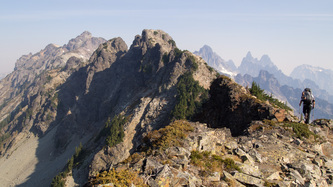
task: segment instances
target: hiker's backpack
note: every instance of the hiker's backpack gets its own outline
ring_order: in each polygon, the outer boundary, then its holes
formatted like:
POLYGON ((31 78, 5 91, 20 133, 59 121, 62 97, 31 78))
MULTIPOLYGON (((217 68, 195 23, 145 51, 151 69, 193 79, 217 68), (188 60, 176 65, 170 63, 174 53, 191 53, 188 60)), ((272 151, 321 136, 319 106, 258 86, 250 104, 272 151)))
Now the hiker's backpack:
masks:
POLYGON ((305 88, 302 95, 303 98, 302 99, 305 104, 312 104, 313 98, 312 94, 311 93, 311 89, 307 88, 305 88))

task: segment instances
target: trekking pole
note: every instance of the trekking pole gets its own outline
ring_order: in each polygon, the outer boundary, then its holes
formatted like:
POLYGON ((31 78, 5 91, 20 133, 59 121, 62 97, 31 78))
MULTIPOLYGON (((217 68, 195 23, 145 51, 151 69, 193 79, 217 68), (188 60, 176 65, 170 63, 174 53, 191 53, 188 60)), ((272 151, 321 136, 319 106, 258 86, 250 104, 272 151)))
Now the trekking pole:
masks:
POLYGON ((312 109, 312 123, 314 120, 314 106, 312 109))
POLYGON ((300 122, 302 122, 303 118, 303 114, 301 112, 301 106, 300 104, 299 109, 298 111, 301 119, 300 122))

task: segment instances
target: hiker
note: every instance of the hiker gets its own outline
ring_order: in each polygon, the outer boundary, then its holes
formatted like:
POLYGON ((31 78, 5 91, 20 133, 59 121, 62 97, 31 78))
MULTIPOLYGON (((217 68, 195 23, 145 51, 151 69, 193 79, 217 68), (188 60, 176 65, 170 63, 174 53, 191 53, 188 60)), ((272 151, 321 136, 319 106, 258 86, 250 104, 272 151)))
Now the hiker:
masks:
POLYGON ((310 88, 305 88, 303 92, 302 93, 301 99, 299 105, 300 107, 303 101, 303 112, 306 125, 307 124, 309 124, 310 118, 310 114, 312 109, 314 109, 315 105, 315 99, 312 93, 310 88))

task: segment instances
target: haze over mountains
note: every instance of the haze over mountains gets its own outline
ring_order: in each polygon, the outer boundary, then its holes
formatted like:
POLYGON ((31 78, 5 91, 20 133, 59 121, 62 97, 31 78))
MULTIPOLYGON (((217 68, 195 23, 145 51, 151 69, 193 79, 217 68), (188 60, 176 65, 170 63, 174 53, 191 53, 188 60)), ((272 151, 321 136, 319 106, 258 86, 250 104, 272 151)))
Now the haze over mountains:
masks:
POLYGON ((215 53, 209 46, 205 45, 199 51, 193 52, 200 56, 211 66, 221 73, 234 77, 238 83, 244 86, 251 86, 252 81, 256 82, 270 94, 271 93, 279 99, 290 104, 297 111, 299 110, 298 103, 300 98, 300 94, 303 89, 307 87, 311 88, 319 104, 317 109, 316 118, 333 118, 333 96, 332 92, 333 84, 332 86, 333 78, 333 71, 317 67, 313 67, 309 65, 304 65, 296 67, 292 72, 290 76, 285 75, 272 61, 268 55, 263 55, 260 59, 254 58, 250 52, 242 59, 241 65, 237 68, 232 61, 228 61, 228 63, 215 53), (290 90, 293 90, 291 95, 290 90))
MULTIPOLYGON (((62 46, 50 44, 37 53, 24 55, 17 61, 14 71, 0 81, 0 185, 5 186, 84 186, 92 186, 100 184, 130 186, 260 186, 268 185, 291 186, 327 186, 333 184, 332 175, 333 157, 332 138, 333 121, 325 119, 315 121, 312 127, 304 124, 287 108, 283 108, 269 101, 263 101, 252 95, 250 91, 227 76, 221 75, 207 64, 205 60, 187 50, 180 50, 171 36, 162 30, 152 30, 146 29, 136 36, 129 48, 120 36, 107 40, 93 36, 87 31, 62 46)), ((298 95, 301 90, 281 85, 275 75, 261 70, 258 77, 238 74, 234 78, 245 85, 255 80, 278 96, 285 97, 292 105, 299 101, 298 95)), ((235 67, 231 61, 219 64, 220 58, 206 45, 201 52, 219 68, 230 75, 235 75, 235 67)), ((250 63, 254 66, 263 63, 267 68, 276 69, 267 55, 258 61, 249 53, 244 61, 243 70, 250 63)), ((322 116, 331 114, 332 108, 328 102, 322 103, 318 100, 318 110, 322 116)))

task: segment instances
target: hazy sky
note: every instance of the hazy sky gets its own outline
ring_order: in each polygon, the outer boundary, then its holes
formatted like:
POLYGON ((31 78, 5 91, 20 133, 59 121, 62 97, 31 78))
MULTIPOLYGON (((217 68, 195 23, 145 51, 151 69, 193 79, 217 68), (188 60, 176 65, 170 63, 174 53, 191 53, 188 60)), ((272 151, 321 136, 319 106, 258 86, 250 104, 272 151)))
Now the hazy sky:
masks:
POLYGON ((204 44, 208 45, 225 60, 233 60, 236 66, 240 65, 242 59, 250 50, 253 56, 260 59, 262 55, 267 54, 280 69, 288 75, 294 67, 303 64, 308 64, 333 70, 333 0, 327 0, 206 0, 170 0, 166 1, 152 0, 124 0, 120 1, 106 0, 37 0, 1 0, 0 11, 0 72, 11 72, 17 59, 25 54, 38 52, 50 43, 63 45, 84 31, 88 31, 97 36, 109 39, 120 36, 130 46, 136 34, 141 34, 143 29, 162 29, 174 38, 178 47, 183 50, 195 51, 200 49, 204 44))

